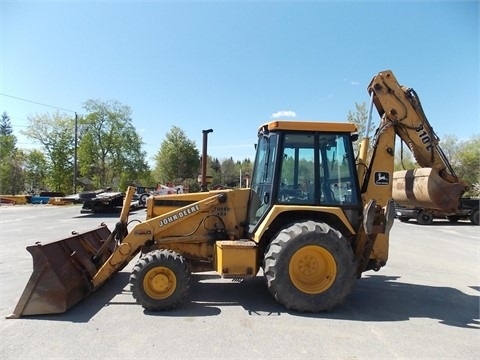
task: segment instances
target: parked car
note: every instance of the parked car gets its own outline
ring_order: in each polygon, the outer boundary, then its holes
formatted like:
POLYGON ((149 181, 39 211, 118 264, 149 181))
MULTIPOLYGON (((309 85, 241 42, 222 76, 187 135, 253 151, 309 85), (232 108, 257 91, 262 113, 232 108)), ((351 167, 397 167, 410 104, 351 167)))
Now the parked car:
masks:
POLYGON ((460 220, 470 220, 471 223, 475 225, 479 225, 479 207, 480 199, 476 198, 462 198, 460 206, 457 211, 458 212, 446 214, 433 210, 418 208, 414 208, 396 205, 396 217, 402 222, 407 222, 411 219, 415 219, 418 224, 425 225, 431 224, 434 218, 447 218, 450 222, 455 223, 460 220))

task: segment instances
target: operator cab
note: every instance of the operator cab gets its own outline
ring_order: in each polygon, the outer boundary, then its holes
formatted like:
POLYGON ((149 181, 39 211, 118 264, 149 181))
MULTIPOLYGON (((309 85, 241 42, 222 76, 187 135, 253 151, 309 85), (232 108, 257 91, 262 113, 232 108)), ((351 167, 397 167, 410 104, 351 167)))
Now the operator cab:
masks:
POLYGON ((358 185, 354 154, 352 146, 352 139, 355 135, 356 125, 348 123, 321 123, 277 121, 263 125, 259 130, 256 157, 252 177, 251 188, 252 192, 249 207, 249 232, 253 233, 274 205, 287 205, 314 207, 332 207, 341 208, 350 219, 358 219, 362 204, 358 185))

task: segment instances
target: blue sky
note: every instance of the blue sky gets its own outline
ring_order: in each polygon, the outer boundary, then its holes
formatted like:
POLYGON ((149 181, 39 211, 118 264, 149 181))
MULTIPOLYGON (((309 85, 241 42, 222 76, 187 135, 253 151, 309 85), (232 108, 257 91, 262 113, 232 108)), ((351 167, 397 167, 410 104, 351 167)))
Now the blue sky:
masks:
POLYGON ((300 120, 346 121, 348 110, 355 111, 355 102, 369 102, 366 87, 373 76, 382 70, 391 69, 401 84, 414 88, 420 97, 428 118, 439 136, 452 135, 464 140, 479 132, 479 1, 267 1, 263 2, 209 1, 172 2, 164 1, 134 2, 61 1, 57 2, 25 1, 0 1, 1 39, 0 112, 7 111, 21 148, 33 148, 35 144, 18 133, 27 126, 27 117, 40 113, 54 113, 56 109, 39 104, 48 105, 83 114, 83 102, 90 99, 115 100, 131 107, 133 123, 142 137, 151 163, 167 133, 173 125, 180 127, 201 151, 203 129, 214 129, 208 139, 209 155, 223 159, 231 156, 236 160, 253 157, 258 126, 272 119, 272 115, 285 110, 300 120))

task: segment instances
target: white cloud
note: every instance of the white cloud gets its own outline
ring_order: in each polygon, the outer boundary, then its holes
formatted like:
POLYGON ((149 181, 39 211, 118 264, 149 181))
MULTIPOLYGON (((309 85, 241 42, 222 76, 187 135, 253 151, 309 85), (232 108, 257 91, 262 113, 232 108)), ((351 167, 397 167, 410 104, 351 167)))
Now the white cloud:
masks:
POLYGON ((292 118, 294 118, 298 115, 293 111, 287 110, 285 111, 280 111, 276 112, 271 115, 271 118, 283 118, 287 117, 292 118))
POLYGON ((349 80, 345 78, 343 80, 344 83, 348 83, 353 86, 357 86, 361 84, 359 83, 361 82, 353 80, 349 80))

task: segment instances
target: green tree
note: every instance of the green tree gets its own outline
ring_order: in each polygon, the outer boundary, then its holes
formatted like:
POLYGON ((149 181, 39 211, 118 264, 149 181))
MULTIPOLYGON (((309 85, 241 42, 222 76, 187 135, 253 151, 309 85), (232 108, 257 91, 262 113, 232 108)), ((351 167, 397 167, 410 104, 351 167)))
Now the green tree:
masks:
POLYGON ((455 135, 447 135, 442 138, 440 142, 440 145, 447 158, 452 166, 457 176, 465 182, 470 188, 466 195, 475 196, 479 196, 477 184, 480 184, 480 134, 476 134, 469 139, 460 141, 455 135))
MULTIPOLYGON (((370 126, 367 130, 368 116, 368 111, 365 102, 359 104, 359 103, 355 102, 355 111, 349 111, 347 115, 347 121, 356 125, 357 127, 359 137, 356 145, 355 150, 358 154, 360 142, 365 137, 371 138, 374 130, 374 126, 370 126)), ((370 154, 372 150, 373 146, 373 141, 370 141, 370 147, 368 153, 370 154)))
POLYGON ((52 115, 48 114, 38 114, 32 117, 28 117, 28 123, 27 130, 21 132, 26 136, 37 141, 41 144, 47 160, 47 171, 45 183, 49 190, 67 193, 71 192, 73 181, 74 134, 74 121, 72 117, 57 112, 52 115))
POLYGON ((229 158, 225 159, 224 159, 221 164, 222 178, 222 183, 229 187, 234 187, 239 185, 239 177, 240 173, 239 168, 234 161, 232 157, 229 158))
POLYGON ((156 164, 154 173, 156 178, 162 183, 183 181, 189 179, 197 179, 200 167, 200 154, 194 142, 187 138, 183 130, 173 125, 170 131, 166 135, 155 158, 156 164))
POLYGON ((253 164, 249 158, 247 158, 240 162, 239 165, 241 171, 242 179, 242 187, 249 187, 250 184, 249 184, 252 173, 253 168, 253 164))
POLYGON ((397 137, 396 142, 397 146, 396 147, 394 162, 394 171, 414 169, 418 167, 418 165, 415 160, 413 155, 409 148, 404 144, 403 144, 401 139, 397 137))
POLYGON ((475 196, 480 196, 479 192, 480 180, 480 134, 476 134, 469 139, 460 144, 456 153, 456 160, 458 163, 455 168, 457 175, 469 185, 470 189, 468 195, 475 196))
POLYGON ((0 194, 9 194, 14 195, 24 190, 23 167, 23 153, 15 147, 16 139, 14 135, 0 135, 0 194))
POLYGON ((47 176, 48 170, 48 163, 45 157, 44 153, 38 150, 33 150, 26 153, 25 158, 25 181, 30 191, 38 191, 44 189, 46 186, 45 180, 47 176))
POLYGON ((460 143, 457 136, 453 135, 449 135, 447 134, 439 141, 439 145, 449 161, 454 168, 458 165, 458 160, 459 160, 456 155, 458 151, 460 143))
POLYGON ((355 102, 355 112, 349 111, 347 115, 347 121, 352 123, 356 125, 358 130, 359 137, 360 139, 366 137, 371 137, 373 130, 371 129, 367 132, 368 111, 366 107, 366 102, 360 103, 355 102))
POLYGON ((15 149, 12 156, 11 161, 10 184, 11 194, 17 194, 25 192, 25 177, 24 171, 25 155, 23 151, 19 149, 15 149))
POLYGON ((5 111, 3 113, 0 118, 0 135, 11 135, 13 134, 13 130, 11 125, 10 118, 5 111))
POLYGON ((220 162, 218 158, 213 158, 209 155, 207 158, 207 175, 211 176, 212 178, 212 186, 222 184, 222 177, 221 166, 220 162))
POLYGON ((116 101, 103 102, 96 100, 89 100, 83 104, 88 115, 79 120, 80 132, 80 138, 78 149, 79 169, 82 177, 86 177, 92 180, 96 187, 116 187, 124 190, 129 184, 141 184, 151 181, 150 169, 146 161, 146 154, 142 149, 142 140, 132 123, 131 114, 131 108, 116 101))
POLYGON ((16 195, 16 185, 14 182, 19 179, 15 179, 15 173, 18 173, 16 157, 17 150, 16 147, 16 138, 13 134, 13 130, 11 126, 10 119, 5 111, 0 118, 0 194, 7 194, 16 195))
POLYGON ((219 158, 214 158, 208 157, 207 167, 208 169, 207 174, 212 176, 212 186, 221 185, 229 187, 240 187, 240 175, 242 179, 241 187, 249 186, 249 180, 247 181, 251 175, 253 167, 253 165, 249 158, 242 161, 234 161, 232 157, 224 159, 220 162, 219 158))

